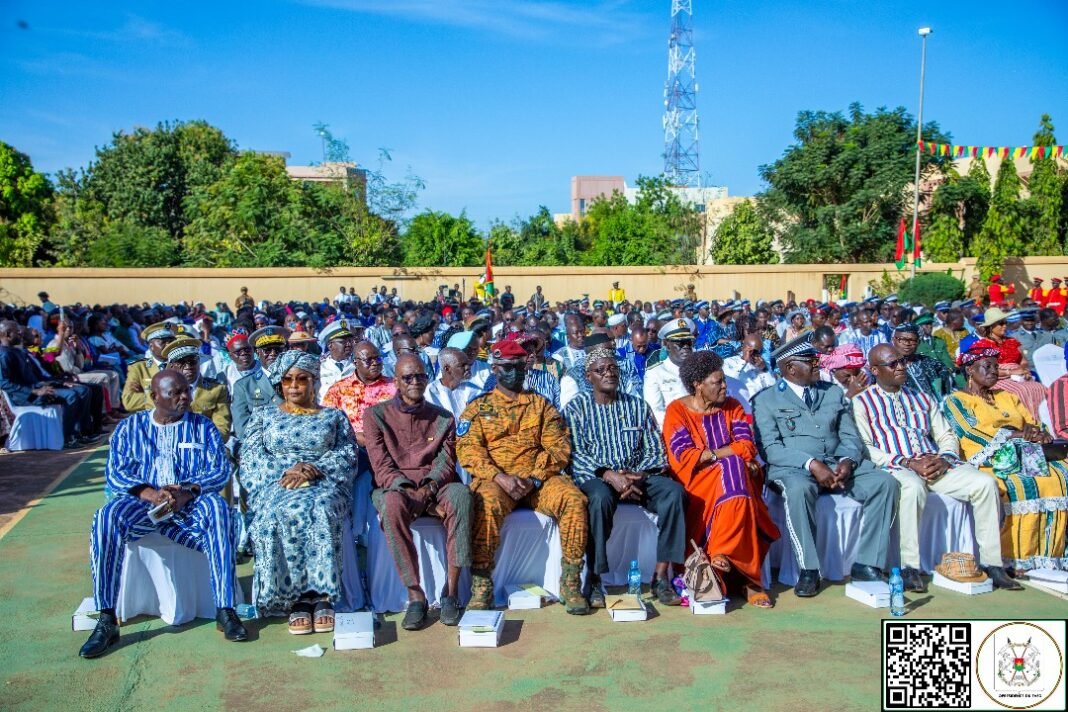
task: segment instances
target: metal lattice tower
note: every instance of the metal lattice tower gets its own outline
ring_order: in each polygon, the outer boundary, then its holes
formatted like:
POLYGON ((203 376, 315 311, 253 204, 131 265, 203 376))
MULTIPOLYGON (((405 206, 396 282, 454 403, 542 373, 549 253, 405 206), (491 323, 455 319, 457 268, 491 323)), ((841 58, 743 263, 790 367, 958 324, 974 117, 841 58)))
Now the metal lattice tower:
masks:
POLYGON ((668 49, 668 77, 665 87, 663 124, 665 145, 664 154, 664 174, 670 184, 680 186, 701 187, 698 138, 699 123, 696 99, 698 89, 695 72, 695 50, 693 42, 692 13, 692 0, 672 0, 672 18, 668 49))

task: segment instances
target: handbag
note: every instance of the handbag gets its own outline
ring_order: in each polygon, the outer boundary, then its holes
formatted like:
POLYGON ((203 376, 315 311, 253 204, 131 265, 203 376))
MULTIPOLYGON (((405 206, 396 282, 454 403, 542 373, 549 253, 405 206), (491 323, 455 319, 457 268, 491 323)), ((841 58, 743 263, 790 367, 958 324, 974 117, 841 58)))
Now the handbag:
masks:
POLYGON ((691 592, 693 600, 701 603, 725 600, 724 587, 718 571, 711 564, 708 557, 702 549, 691 539, 691 544, 695 550, 687 558, 684 564, 683 580, 686 586, 691 592))

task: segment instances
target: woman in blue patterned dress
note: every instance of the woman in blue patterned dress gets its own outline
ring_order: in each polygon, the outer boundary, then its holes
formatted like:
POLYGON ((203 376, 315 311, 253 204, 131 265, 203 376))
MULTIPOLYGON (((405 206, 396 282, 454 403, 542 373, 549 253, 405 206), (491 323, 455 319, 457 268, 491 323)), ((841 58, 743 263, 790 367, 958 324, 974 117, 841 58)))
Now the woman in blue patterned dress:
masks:
POLYGON ((240 480, 246 491, 251 516, 249 525, 255 560, 252 598, 262 615, 289 614, 289 632, 296 634, 333 631, 334 621, 333 603, 341 597, 342 566, 341 529, 351 505, 352 478, 357 456, 356 445, 351 426, 342 411, 317 406, 319 358, 301 351, 288 351, 280 356, 269 374, 270 381, 283 398, 283 403, 254 410, 242 443, 240 480))

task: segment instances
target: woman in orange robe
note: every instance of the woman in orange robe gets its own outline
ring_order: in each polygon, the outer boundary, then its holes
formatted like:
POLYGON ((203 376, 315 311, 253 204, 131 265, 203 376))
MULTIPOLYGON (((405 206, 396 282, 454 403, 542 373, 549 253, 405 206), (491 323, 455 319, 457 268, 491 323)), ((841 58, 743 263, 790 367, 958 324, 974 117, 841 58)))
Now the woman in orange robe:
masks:
POLYGON ((771 543, 779 538, 779 531, 771 519, 762 497, 762 473, 756 462, 757 453, 749 418, 738 401, 728 396, 721 358, 712 352, 696 352, 680 366, 680 377, 689 395, 673 401, 666 410, 663 433, 671 470, 687 491, 686 521, 688 536, 706 551, 713 566, 722 572, 728 588, 739 585, 744 586, 748 601, 759 608, 772 608, 772 603, 762 586, 762 565, 771 543))

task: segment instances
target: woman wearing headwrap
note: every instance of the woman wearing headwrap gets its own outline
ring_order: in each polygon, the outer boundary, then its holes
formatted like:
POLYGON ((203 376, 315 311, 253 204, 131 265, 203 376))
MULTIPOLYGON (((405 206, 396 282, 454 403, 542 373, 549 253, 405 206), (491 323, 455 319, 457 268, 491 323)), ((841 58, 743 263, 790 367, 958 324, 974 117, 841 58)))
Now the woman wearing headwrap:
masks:
POLYGON ((240 480, 247 493, 251 517, 249 525, 255 560, 252 598, 261 614, 289 614, 289 631, 295 634, 332 631, 334 622, 333 604, 341 596, 341 526, 352 505, 352 476, 358 455, 352 429, 343 411, 317 406, 319 359, 314 355, 298 351, 285 351, 272 366, 268 379, 284 401, 279 405, 262 407, 253 412, 242 443, 240 480))
POLYGON ((695 352, 679 367, 679 376, 688 394, 669 404, 664 418, 663 433, 670 470, 687 492, 687 536, 708 554, 711 564, 726 578, 727 589, 743 589, 749 603, 758 608, 770 608, 774 605, 762 586, 762 566, 771 543, 779 538, 779 531, 771 519, 762 497, 763 473, 757 465, 757 450, 749 418, 739 402, 728 395, 722 360, 714 352, 695 352))
POLYGON ((812 327, 807 325, 806 318, 806 310, 802 309, 796 309, 787 315, 788 324, 783 339, 784 344, 796 338, 802 334, 812 330, 812 327))
POLYGON ((831 353, 821 355, 819 363, 821 370, 828 372, 835 383, 839 384, 843 389, 847 398, 851 398, 865 389, 869 384, 869 375, 865 368, 865 359, 862 351, 857 345, 851 343, 838 346, 831 353))
POLYGON ((1006 513, 1002 526, 1002 555, 1006 569, 1017 572, 1037 568, 1068 569, 1068 555, 1066 551, 1066 526, 1068 522, 1068 467, 1064 461, 1047 462, 1041 446, 1052 439, 1016 395, 997 387, 1000 350, 993 342, 984 339, 976 342, 957 359, 967 378, 967 386, 946 398, 942 408, 961 441, 962 455, 971 464, 996 477, 1006 513))
POLYGON ((999 379, 995 387, 1015 394, 1027 408, 1037 422, 1049 422, 1047 399, 1050 395, 1046 386, 1034 380, 1028 366, 1024 365, 1024 356, 1017 339, 1006 339, 999 347, 1000 354, 998 358, 999 379))

